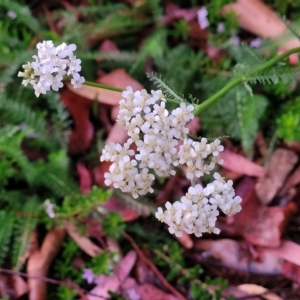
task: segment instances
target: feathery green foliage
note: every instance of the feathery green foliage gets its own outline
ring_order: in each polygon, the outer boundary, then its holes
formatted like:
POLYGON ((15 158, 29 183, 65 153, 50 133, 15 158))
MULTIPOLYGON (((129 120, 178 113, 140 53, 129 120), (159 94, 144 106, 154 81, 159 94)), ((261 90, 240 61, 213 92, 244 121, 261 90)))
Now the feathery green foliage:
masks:
POLYGON ((157 88, 161 89, 165 96, 178 101, 179 102, 185 102, 184 98, 176 93, 170 86, 157 75, 153 73, 151 74, 147 74, 147 76, 151 82, 152 81, 157 87, 157 88))
POLYGON ((28 247, 30 242, 30 237, 37 223, 37 220, 34 215, 36 214, 37 210, 37 206, 38 204, 37 199, 33 198, 26 202, 23 209, 23 213, 26 215, 25 218, 19 219, 17 220, 16 225, 14 229, 14 238, 12 258, 12 262, 15 269, 19 270, 25 262, 24 254, 28 251, 28 247))
POLYGON ((39 24, 36 20, 37 19, 33 18, 31 13, 28 7, 24 5, 20 4, 16 1, 6 0, 0 0, 0 9, 4 8, 8 11, 12 11, 16 14, 16 18, 14 20, 13 18, 14 24, 14 26, 19 26, 16 28, 22 28, 22 26, 24 26, 28 28, 33 32, 36 34, 40 32, 41 28, 39 24))
POLYGON ((0 266, 1 266, 5 258, 9 252, 10 250, 10 244, 11 238, 13 234, 15 219, 14 215, 12 213, 1 210, 0 211, 0 229, 1 227, 0 234, 0 243, 1 247, 0 256, 0 266))
POLYGON ((278 137, 283 138, 285 141, 290 142, 297 140, 295 141, 300 141, 300 99, 298 96, 296 99, 291 101, 284 106, 284 111, 282 115, 277 119, 277 123, 278 127, 277 132, 278 137))

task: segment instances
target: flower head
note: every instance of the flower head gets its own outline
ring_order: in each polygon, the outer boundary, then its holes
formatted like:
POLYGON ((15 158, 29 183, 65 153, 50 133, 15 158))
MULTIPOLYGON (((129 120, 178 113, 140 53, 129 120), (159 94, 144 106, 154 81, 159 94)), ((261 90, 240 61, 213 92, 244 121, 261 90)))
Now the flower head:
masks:
POLYGON ((207 28, 209 25, 208 19, 207 18, 208 12, 206 8, 207 7, 201 7, 203 8, 199 9, 197 13, 198 21, 200 28, 203 29, 207 28))
MULTIPOLYGON (((186 165, 186 177, 192 181, 212 171, 217 163, 221 163, 220 152, 225 150, 218 138, 210 143, 205 137, 195 141, 188 137, 188 131, 187 123, 194 118, 193 112, 194 106, 183 103, 171 111, 167 110, 164 96, 161 91, 151 91, 150 95, 144 90, 134 92, 130 86, 122 94, 123 98, 120 102, 120 108, 117 120, 122 127, 127 130, 129 138, 124 145, 109 143, 103 150, 100 160, 112 163, 109 169, 104 175, 106 185, 110 185, 132 195, 133 199, 154 191, 152 185, 155 179, 154 173, 161 177, 168 177, 177 173, 173 168, 182 165, 186 165)), ((179 237, 183 231, 189 234, 194 234, 198 237, 206 232, 219 234, 220 230, 215 226, 216 220, 220 210, 229 215, 239 212, 241 208, 240 203, 242 198, 236 197, 230 180, 226 182, 219 173, 215 173, 213 182, 204 187, 198 184, 190 187, 187 194, 178 201, 173 203, 167 202, 165 211, 161 208, 155 213, 156 218, 169 226, 169 232, 179 237)))
POLYGON ((86 280, 88 284, 92 284, 94 282, 95 276, 95 275, 92 269, 85 268, 83 271, 82 278, 86 280))
POLYGON ((68 45, 65 43, 55 47, 52 41, 44 41, 37 44, 38 54, 33 56, 34 60, 33 62, 23 65, 24 72, 19 72, 18 76, 23 78, 22 84, 26 86, 29 84, 33 86, 37 98, 41 94, 45 94, 51 89, 55 91, 64 86, 63 85, 62 81, 64 76, 71 76, 71 84, 76 88, 80 88, 85 79, 77 73, 81 70, 81 60, 76 58, 76 56, 72 54, 76 49, 76 45, 72 44, 68 45))

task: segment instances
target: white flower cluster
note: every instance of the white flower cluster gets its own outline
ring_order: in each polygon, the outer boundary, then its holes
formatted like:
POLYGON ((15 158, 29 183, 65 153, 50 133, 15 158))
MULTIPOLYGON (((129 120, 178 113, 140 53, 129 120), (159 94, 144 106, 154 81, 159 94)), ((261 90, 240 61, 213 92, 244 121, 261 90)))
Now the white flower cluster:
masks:
POLYGON ((36 60, 33 62, 29 62, 23 66, 25 72, 19 72, 18 76, 24 78, 22 82, 23 86, 32 85, 35 91, 35 94, 38 98, 40 94, 44 94, 52 88, 52 90, 56 91, 63 86, 62 80, 64 76, 70 76, 72 85, 76 88, 80 88, 85 79, 79 73, 81 69, 81 60, 76 58, 76 57, 73 53, 76 49, 76 45, 72 44, 68 45, 65 43, 55 47, 52 41, 45 41, 37 44, 38 53, 32 57, 36 60))
MULTIPOLYGON (((152 184, 155 178, 153 172, 162 177, 167 177, 176 173, 174 167, 185 165, 187 169, 187 178, 193 180, 211 172, 214 168, 216 163, 222 163, 220 152, 224 149, 218 139, 210 143, 204 138, 199 141, 194 141, 188 137, 187 123, 194 118, 193 111, 195 107, 183 103, 177 108, 169 112, 166 108, 166 99, 160 90, 152 91, 150 95, 144 90, 134 92, 130 86, 122 94, 123 98, 120 102, 120 107, 117 122, 128 131, 129 138, 124 145, 110 143, 104 147, 100 160, 112 162, 108 172, 104 174, 105 184, 129 193, 135 198, 153 191, 152 184)), ((215 181, 207 186, 202 193, 200 184, 190 188, 189 193, 178 202, 166 204, 167 209, 164 213, 160 207, 155 217, 169 225, 171 233, 179 235, 182 229, 189 233, 194 233, 198 236, 203 232, 219 232, 214 226, 218 214, 217 207, 229 214, 235 213, 241 209, 239 205, 240 201, 238 197, 234 198, 234 191, 232 187, 232 181, 225 182, 218 173, 215 173, 215 181)))
POLYGON ((215 180, 204 188, 199 184, 190 187, 187 194, 178 201, 172 204, 168 201, 165 205, 167 209, 163 212, 162 208, 159 208, 155 215, 159 221, 166 223, 169 227, 169 232, 179 237, 182 235, 182 230, 189 234, 195 234, 195 236, 200 237, 204 232, 219 234, 220 230, 215 226, 217 217, 219 214, 218 208, 222 210, 225 214, 230 215, 237 213, 241 210, 240 204, 242 200, 240 196, 236 196, 232 186, 233 182, 230 180, 226 182, 217 172, 214 175, 215 180))

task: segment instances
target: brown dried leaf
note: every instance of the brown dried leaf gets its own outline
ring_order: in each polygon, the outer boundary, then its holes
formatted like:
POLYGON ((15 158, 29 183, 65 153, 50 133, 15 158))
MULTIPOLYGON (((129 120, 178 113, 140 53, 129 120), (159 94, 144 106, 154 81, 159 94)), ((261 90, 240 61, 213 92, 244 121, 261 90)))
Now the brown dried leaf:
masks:
POLYGON ((77 230, 75 226, 70 222, 69 221, 65 221, 65 227, 70 237, 74 238, 73 239, 82 250, 86 253, 92 257, 97 256, 100 252, 101 254, 102 249, 96 245, 89 239, 85 236, 80 235, 77 230))
POLYGON ((224 161, 223 165, 221 166, 231 171, 241 174, 248 175, 248 176, 261 177, 265 175, 265 172, 263 168, 259 165, 251 161, 243 156, 230 151, 224 151, 220 153, 221 157, 224 161))
POLYGON ((177 237, 177 239, 182 246, 187 249, 191 249, 192 248, 194 243, 193 242, 190 235, 189 235, 185 232, 183 230, 181 237, 177 237))
MULTIPOLYGON (((65 229, 58 227, 53 227, 47 234, 40 249, 32 254, 28 260, 27 265, 27 272, 28 276, 41 277, 39 276, 46 277, 47 275, 50 264, 57 253, 64 239, 65 235, 65 229)), ((29 294, 29 300, 43 300, 47 298, 47 287, 45 282, 41 280, 32 278, 28 278, 29 294)))
POLYGON ((138 218, 139 216, 139 214, 134 210, 127 207, 129 206, 127 206, 116 198, 114 197, 112 197, 105 203, 104 208, 110 211, 119 212, 121 215, 123 220, 126 222, 132 221, 138 218))
POLYGON ((280 247, 276 249, 269 249, 269 253, 276 255, 282 259, 283 259, 292 263, 300 267, 300 245, 295 243, 294 242, 285 240, 286 241, 283 241, 280 247))
POLYGON ((277 149, 273 154, 268 165, 266 169, 267 173, 265 177, 259 179, 256 185, 255 189, 260 201, 265 205, 270 203, 283 184, 285 179, 290 172, 294 167, 298 160, 298 156, 292 151, 284 149, 277 149))
POLYGON ((252 296, 252 297, 247 293, 241 290, 236 286, 230 285, 223 291, 222 292, 222 296, 226 298, 227 300, 230 296, 233 297, 242 299, 246 297, 248 297, 245 299, 254 300, 261 300, 261 298, 260 297, 252 296))
POLYGON ((122 260, 119 266, 115 269, 114 273, 121 283, 128 277, 137 259, 137 253, 133 250, 132 250, 126 254, 126 255, 122 260))
MULTIPOLYGON (((281 19, 277 16, 276 12, 272 11, 267 5, 258 0, 237 0, 237 2, 228 4, 223 7, 222 12, 224 14, 231 12, 235 12, 237 16, 239 25, 243 28, 263 38, 270 38, 274 39, 282 36, 286 31, 286 26, 281 19)), ((280 48, 279 53, 283 52, 296 47, 299 47, 300 43, 295 37, 280 48)), ((290 56, 290 64, 297 64, 298 60, 298 54, 294 54, 290 56)))
POLYGON ((259 0, 237 0, 237 2, 228 4, 222 9, 222 13, 226 14, 232 11, 236 13, 238 20, 239 24, 242 28, 260 36, 264 38, 274 38, 282 34, 285 29, 285 25, 276 14, 276 13, 269 8, 269 7, 259 0))
POLYGON ((279 196, 283 196, 287 194, 290 189, 296 185, 298 185, 300 182, 300 167, 298 167, 288 178, 279 193, 279 196))
POLYGON ((70 83, 66 83, 67 88, 75 94, 76 94, 87 99, 92 101, 96 100, 100 102, 101 103, 103 103, 111 105, 117 105, 119 102, 122 96, 121 97, 121 92, 112 91, 101 88, 98 88, 84 85, 79 89, 75 89, 70 83))
POLYGON ((298 284, 300 284, 300 269, 299 265, 294 264, 290 262, 285 262, 283 266, 283 275, 288 278, 292 280, 298 284))
POLYGON ((253 179, 245 178, 236 189, 236 193, 243 197, 242 206, 242 211, 234 216, 233 217, 235 230, 249 242, 255 245, 269 247, 278 247, 281 242, 281 236, 289 220, 296 210, 296 205, 291 201, 286 207, 266 207, 260 203, 254 189, 255 183, 253 179))
POLYGON ((151 299, 160 300, 174 300, 178 299, 174 296, 170 294, 168 294, 159 289, 153 285, 148 283, 144 283, 146 284, 141 285, 136 288, 135 289, 136 293, 140 296, 139 300, 147 300, 151 299))
POLYGON ((116 43, 111 40, 107 39, 105 39, 101 44, 99 50, 101 52, 118 52, 119 50, 116 44, 116 43))
POLYGON ((260 249, 259 254, 259 259, 255 259, 251 254, 247 248, 246 249, 244 243, 229 239, 213 240, 203 240, 199 239, 195 244, 195 249, 204 251, 201 257, 206 260, 212 258, 216 260, 223 266, 237 270, 247 272, 259 274, 265 274, 276 275, 281 274, 282 268, 282 260, 275 255, 270 255, 269 252, 260 249))
POLYGON ((283 299, 274 293, 267 291, 269 290, 259 285, 253 284, 242 284, 238 286, 239 289, 251 295, 257 295, 261 294, 260 297, 266 300, 283 300, 283 299))
POLYGON ((92 179, 91 175, 89 171, 84 165, 84 164, 78 162, 76 166, 79 177, 79 181, 80 189, 83 194, 87 194, 90 192, 92 185, 92 179))
POLYGON ((135 276, 138 282, 138 283, 142 284, 147 282, 150 283, 154 283, 155 278, 157 278, 155 274, 143 260, 139 258, 137 261, 135 271, 136 276, 135 276))
MULTIPOLYGON (((70 83, 66 83, 68 89, 74 93, 83 97, 90 100, 98 100, 99 102, 111 105, 118 105, 122 97, 121 92, 112 91, 100 88, 93 87, 84 85, 79 89, 75 89, 70 83)), ((98 82, 104 84, 109 85, 120 88, 125 88, 130 85, 134 90, 140 90, 144 87, 123 69, 116 69, 111 72, 99 78, 98 82)))
POLYGON ((107 74, 99 78, 97 81, 98 82, 102 84, 112 85, 112 86, 125 89, 127 86, 131 86, 134 91, 143 89, 143 87, 140 83, 127 73, 125 69, 123 69, 119 68, 114 70, 107 74))
POLYGON ((89 119, 89 112, 92 102, 91 102, 77 94, 75 94, 70 91, 66 90, 61 95, 61 99, 68 109, 72 115, 74 119, 75 125, 75 129, 71 133, 69 140, 69 150, 72 154, 76 154, 84 152, 90 145, 94 134, 94 128, 92 124, 89 119))
POLYGON ((163 18, 163 20, 164 24, 168 25, 172 23, 174 21, 179 19, 183 19, 188 22, 191 21, 196 18, 199 7, 194 7, 189 9, 185 9, 181 8, 177 5, 173 3, 169 2, 167 2, 165 10, 166 12, 163 18))
POLYGON ((13 279, 13 284, 15 293, 15 297, 18 298, 25 294, 29 292, 28 284, 23 278, 18 276, 14 276, 13 279))

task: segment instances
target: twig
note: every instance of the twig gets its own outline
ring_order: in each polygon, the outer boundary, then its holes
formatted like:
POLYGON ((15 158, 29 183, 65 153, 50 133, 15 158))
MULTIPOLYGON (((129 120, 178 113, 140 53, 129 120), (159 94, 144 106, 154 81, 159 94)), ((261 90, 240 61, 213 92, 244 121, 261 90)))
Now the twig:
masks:
POLYGON ((0 268, 0 273, 8 274, 16 276, 20 276, 26 278, 40 280, 49 283, 57 285, 60 285, 67 286, 78 291, 79 292, 81 291, 88 295, 89 295, 103 299, 108 300, 109 298, 92 293, 80 288, 77 284, 69 282, 61 281, 63 280, 58 280, 42 276, 39 276, 29 275, 25 273, 8 269, 0 268))
POLYGON ((157 268, 143 253, 130 235, 125 232, 123 232, 123 236, 130 242, 132 246, 135 250, 139 256, 150 268, 162 282, 165 287, 176 296, 180 299, 182 300, 186 300, 186 298, 181 295, 164 277, 157 268))

